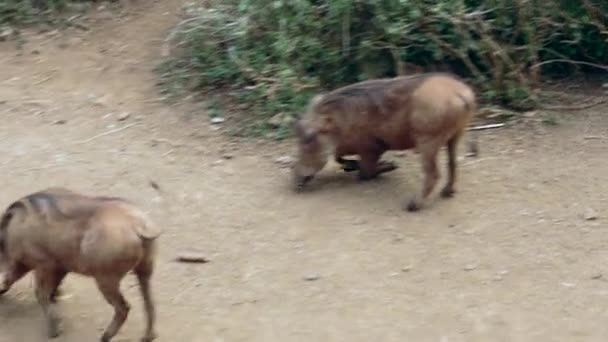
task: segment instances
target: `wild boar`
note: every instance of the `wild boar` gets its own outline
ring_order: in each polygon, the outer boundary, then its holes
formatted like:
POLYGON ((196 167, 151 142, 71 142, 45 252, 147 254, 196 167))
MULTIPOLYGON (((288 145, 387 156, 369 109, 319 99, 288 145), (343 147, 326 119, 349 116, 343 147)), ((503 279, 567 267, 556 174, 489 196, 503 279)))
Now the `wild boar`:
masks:
POLYGON ((420 153, 424 178, 424 183, 420 194, 414 196, 403 206, 409 211, 416 211, 422 207, 433 190, 440 176, 437 164, 437 156, 441 146, 447 146, 447 161, 448 181, 441 193, 442 197, 450 197, 454 194, 457 169, 456 151, 457 146, 477 108, 476 97, 473 89, 454 75, 447 73, 427 73, 414 75, 364 81, 340 88, 328 93, 315 96, 310 102, 306 111, 294 124, 297 139, 298 155, 293 170, 296 189, 301 190, 326 164, 331 155, 347 171, 358 170, 359 180, 368 180, 397 168, 393 162, 379 160, 384 152, 391 150, 405 150, 414 148, 420 153), (359 155, 359 161, 344 159, 346 155, 359 155))
POLYGON ((51 188, 25 196, 12 203, 4 212, 0 220, 0 270, 5 269, 4 278, 0 285, 0 294, 6 293, 14 283, 33 270, 35 282, 35 294, 46 319, 49 339, 60 335, 60 322, 56 308, 56 295, 61 282, 68 273, 73 272, 94 278, 100 291, 111 306, 115 307, 113 319, 101 337, 101 341, 110 341, 118 332, 127 318, 131 307, 120 292, 120 282, 129 271, 134 271, 138 280, 145 307, 147 326, 142 341, 152 341, 155 337, 155 305, 152 298, 150 281, 153 273, 157 237, 161 232, 139 208, 124 199, 111 197, 93 197, 62 188, 51 188))

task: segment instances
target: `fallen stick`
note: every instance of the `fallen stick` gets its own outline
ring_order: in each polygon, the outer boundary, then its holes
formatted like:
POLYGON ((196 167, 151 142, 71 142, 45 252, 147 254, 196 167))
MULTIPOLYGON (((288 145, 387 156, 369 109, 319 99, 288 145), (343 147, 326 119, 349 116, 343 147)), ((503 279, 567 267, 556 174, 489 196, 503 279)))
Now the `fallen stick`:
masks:
POLYGON ((131 123, 133 124, 126 125, 120 128, 105 132, 97 135, 85 140, 79 142, 77 143, 82 144, 90 142, 98 138, 115 133, 119 132, 135 125, 137 123, 131 123))
POLYGON ((540 109, 547 110, 552 110, 556 111, 565 110, 582 110, 591 108, 605 103, 608 102, 608 98, 603 99, 590 104, 588 104, 577 106, 541 106, 540 109))
POLYGON ((478 126, 470 127, 467 129, 470 131, 474 131, 491 129, 500 128, 506 125, 503 123, 499 123, 497 124, 490 124, 478 126))
POLYGON ((209 263, 207 262, 211 261, 201 254, 201 253, 193 251, 186 251, 188 252, 183 252, 178 255, 176 259, 178 262, 191 263, 209 263))

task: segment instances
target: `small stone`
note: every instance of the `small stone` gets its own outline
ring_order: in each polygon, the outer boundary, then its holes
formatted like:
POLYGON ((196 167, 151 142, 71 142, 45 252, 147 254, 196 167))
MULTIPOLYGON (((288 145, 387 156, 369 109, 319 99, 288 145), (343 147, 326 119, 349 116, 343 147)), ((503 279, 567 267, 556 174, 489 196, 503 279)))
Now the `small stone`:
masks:
POLYGON ((315 274, 310 274, 312 275, 307 275, 302 278, 306 281, 315 281, 320 279, 320 276, 315 274))
POLYGON ((117 118, 118 121, 123 121, 129 118, 131 114, 128 112, 123 112, 119 114, 117 118))
POLYGON ((5 41, 9 39, 13 34, 14 36, 14 30, 10 27, 5 27, 0 30, 0 41, 5 41))
POLYGON ((223 163, 223 160, 217 160, 212 163, 213 166, 217 166, 223 163))
POLYGON ((67 123, 67 121, 63 119, 59 119, 61 120, 57 120, 52 123, 54 125, 63 125, 67 123))
POLYGON ((227 154, 222 154, 222 158, 228 160, 232 159, 235 157, 231 154, 229 154, 225 153, 227 154))
POLYGON ((595 274, 597 275, 593 275, 591 278, 591 279, 596 280, 598 280, 602 278, 604 276, 601 274, 595 274))
POLYGON ((213 117, 210 121, 211 123, 217 125, 215 124, 220 124, 226 121, 225 120, 225 119, 221 117, 213 117))
POLYGON ((562 282, 561 285, 565 287, 575 287, 576 285, 577 284, 566 282, 562 282))
POLYGON ((367 220, 359 218, 360 219, 356 219, 353 221, 353 225, 363 225, 367 223, 367 220))
POLYGON ((279 164, 283 167, 287 167, 293 164, 294 163, 294 159, 292 157, 288 156, 282 156, 275 159, 275 161, 278 165, 279 164))
POLYGON ((479 266, 476 264, 468 264, 470 265, 466 265, 464 268, 465 271, 470 271, 474 270, 479 266))
POLYGON ((587 208, 584 214, 583 218, 587 221, 596 220, 598 217, 598 215, 596 211, 591 208, 587 208))
POLYGON ((409 265, 404 267, 400 270, 405 273, 406 273, 411 271, 413 267, 414 266, 409 265))
POLYGON ((268 124, 276 128, 277 127, 286 126, 291 123, 293 119, 287 115, 283 113, 278 113, 272 117, 268 120, 268 124))

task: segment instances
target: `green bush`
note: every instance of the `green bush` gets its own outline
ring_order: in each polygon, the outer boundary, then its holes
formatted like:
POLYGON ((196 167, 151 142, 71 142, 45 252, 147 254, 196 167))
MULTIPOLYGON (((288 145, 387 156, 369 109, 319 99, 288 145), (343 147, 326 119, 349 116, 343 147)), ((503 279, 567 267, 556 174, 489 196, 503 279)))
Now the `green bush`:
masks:
MULTIPOLYGON (((537 104, 535 91, 543 77, 565 77, 578 70, 586 71, 587 66, 563 61, 608 63, 608 1, 574 0, 384 0, 373 1, 349 0, 211 0, 204 6, 190 5, 186 10, 186 20, 176 27, 167 40, 172 56, 161 66, 163 83, 185 89, 212 91, 221 90, 240 105, 241 119, 258 131, 270 128, 267 117, 283 114, 288 117, 300 111, 313 93, 371 78, 410 73, 418 67, 426 71, 437 70, 451 71, 469 79, 477 87, 482 100, 520 109, 531 109, 537 104)), ((283 136, 286 130, 280 128, 278 136, 283 136)))
POLYGON ((88 2, 85 0, 0 0, 0 26, 14 25, 15 26, 32 24, 42 22, 49 22, 53 21, 50 14, 57 14, 66 9, 70 4, 84 2, 88 2))

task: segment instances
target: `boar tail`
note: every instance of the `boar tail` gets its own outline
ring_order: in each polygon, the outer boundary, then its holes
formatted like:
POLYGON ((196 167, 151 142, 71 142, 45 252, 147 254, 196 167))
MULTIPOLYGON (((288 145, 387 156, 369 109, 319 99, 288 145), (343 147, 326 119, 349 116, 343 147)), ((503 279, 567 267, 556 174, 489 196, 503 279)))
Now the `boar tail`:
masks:
MULTIPOLYGON (((461 102, 463 107, 462 108, 467 114, 470 118, 475 115, 477 108, 476 96, 472 89, 467 87, 461 90, 457 95, 461 102)), ((479 150, 478 137, 478 133, 475 131, 470 131, 468 135, 467 148, 467 154, 474 157, 478 156, 479 150)))
POLYGON ((20 210, 24 210, 26 209, 26 205, 21 201, 17 201, 13 203, 5 210, 0 220, 0 231, 1 231, 7 228, 15 213, 20 210))
POLYGON ((136 224, 135 231, 139 238, 144 242, 148 242, 154 240, 159 237, 162 233, 158 226, 153 223, 144 213, 138 211, 137 214, 138 218, 138 222, 136 224))

